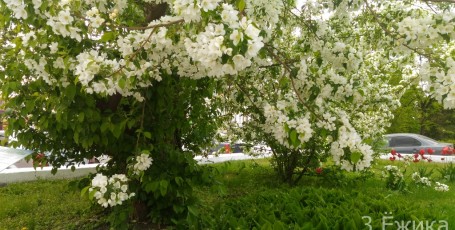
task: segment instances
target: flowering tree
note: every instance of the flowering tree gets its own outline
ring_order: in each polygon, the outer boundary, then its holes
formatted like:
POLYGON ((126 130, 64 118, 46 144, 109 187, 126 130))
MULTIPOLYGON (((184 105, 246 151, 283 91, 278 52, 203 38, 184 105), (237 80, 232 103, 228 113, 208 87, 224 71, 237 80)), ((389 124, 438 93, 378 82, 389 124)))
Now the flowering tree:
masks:
POLYGON ((365 0, 303 1, 299 8, 293 0, 254 1, 250 0, 223 1, 219 0, 145 0, 141 1, 119 0, 112 1, 92 0, 1 0, 0 5, 1 44, 0 69, 1 87, 9 126, 8 133, 16 135, 19 144, 38 152, 51 152, 47 159, 54 167, 80 162, 84 159, 104 154, 111 157, 108 166, 100 171, 86 191, 104 207, 115 207, 131 200, 137 214, 148 212, 153 219, 192 213, 191 185, 202 175, 190 153, 181 148, 195 152, 215 134, 221 109, 242 113, 251 118, 244 129, 246 138, 267 142, 272 148, 278 171, 290 182, 295 181, 295 170, 300 169, 300 175, 329 155, 343 168, 349 170, 364 170, 373 160, 370 141, 381 133, 392 117, 390 110, 398 105, 397 98, 406 85, 423 81, 427 83, 434 97, 448 108, 455 108, 453 44, 455 14, 449 1, 369 1, 365 0), (391 87, 388 83, 390 76, 402 76, 404 86, 391 87))

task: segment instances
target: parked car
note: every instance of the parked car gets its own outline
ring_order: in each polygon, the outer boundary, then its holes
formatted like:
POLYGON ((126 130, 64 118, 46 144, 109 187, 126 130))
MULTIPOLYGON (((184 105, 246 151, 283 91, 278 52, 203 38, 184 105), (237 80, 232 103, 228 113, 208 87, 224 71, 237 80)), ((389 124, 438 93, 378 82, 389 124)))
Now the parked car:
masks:
POLYGON ((244 143, 233 143, 233 144, 226 142, 223 142, 216 144, 216 146, 211 149, 210 154, 219 154, 238 153, 243 153, 246 146, 246 144, 244 143))
POLYGON ((453 144, 447 143, 442 143, 425 136, 417 134, 407 133, 395 133, 385 135, 385 142, 386 140, 388 150, 394 149, 397 153, 404 154, 414 154, 424 150, 426 154, 443 155, 455 154, 453 144))

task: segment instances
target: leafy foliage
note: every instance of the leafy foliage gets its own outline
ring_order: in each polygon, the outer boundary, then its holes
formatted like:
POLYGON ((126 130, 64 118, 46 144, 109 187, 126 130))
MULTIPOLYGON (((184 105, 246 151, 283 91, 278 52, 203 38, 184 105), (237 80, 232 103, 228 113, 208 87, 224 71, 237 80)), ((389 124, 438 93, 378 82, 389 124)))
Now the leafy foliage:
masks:
POLYGON ((446 180, 451 182, 455 181, 455 167, 451 161, 448 165, 447 163, 444 167, 438 169, 441 175, 441 179, 446 180))
POLYGON ((418 87, 413 86, 404 93, 400 100, 401 106, 394 111, 395 118, 391 121, 391 125, 386 131, 390 133, 417 133, 439 140, 450 140, 455 138, 453 123, 455 112, 452 110, 444 109, 442 105, 428 95, 427 92, 418 87))
MULTIPOLYGON (((55 173, 59 166, 73 166, 93 157, 107 156, 110 160, 92 180, 86 189, 88 196, 109 209, 114 228, 128 218, 141 220, 149 218, 158 224, 176 222, 187 216, 198 216, 194 206, 193 185, 211 178, 193 160, 193 154, 203 154, 205 148, 211 145, 219 127, 247 141, 268 145, 272 148, 274 167, 284 181, 295 185, 306 174, 311 172, 329 157, 344 170, 362 171, 370 167, 374 156, 370 143, 383 133, 393 115, 391 111, 398 106, 399 91, 407 84, 427 83, 434 99, 443 104, 444 108, 455 108, 455 97, 452 77, 455 73, 453 19, 452 4, 428 3, 431 7, 414 7, 413 1, 320 1, 306 2, 297 9, 295 0, 220 1, 216 0, 190 1, 183 0, 145 1, 128 0, 108 1, 65 1, 51 0, 29 1, 1 0, 0 7, 0 87, 5 110, 4 117, 8 122, 7 135, 11 136, 11 146, 34 150, 33 158, 52 165, 55 173), (108 181, 117 175, 130 182, 124 191, 106 195, 108 181), (229 121, 238 113, 248 118, 244 125, 233 127, 229 121), (400 85, 390 85, 390 78, 403 75, 400 85), (133 194, 124 205, 125 194, 133 194), (98 184, 99 191, 89 189, 98 184), (116 205, 129 206, 125 210, 116 205)), ((114 187, 120 191, 123 185, 112 183, 114 187)))
MULTIPOLYGON (((382 228, 382 217, 389 217, 387 223, 394 221, 413 221, 418 222, 445 220, 452 226, 455 222, 452 215, 455 206, 452 192, 442 193, 435 191, 431 188, 422 187, 407 193, 391 191, 382 186, 383 182, 379 177, 367 177, 361 180, 355 172, 335 171, 324 166, 322 174, 305 175, 304 182, 292 187, 280 182, 267 160, 254 160, 219 164, 205 168, 214 170, 212 174, 204 174, 213 176, 217 183, 210 185, 194 185, 194 196, 201 201, 191 207, 192 214, 178 220, 174 219, 175 228, 196 229, 225 229, 234 228, 249 229, 289 227, 294 228, 313 228, 332 229, 337 223, 340 228, 363 229, 368 221, 364 216, 370 216, 373 229, 382 228), (332 176, 335 172, 339 176, 332 176)), ((55 228, 76 229, 100 229, 112 227, 107 225, 108 219, 114 217, 99 208, 88 209, 89 200, 80 198, 79 193, 68 189, 68 184, 72 184, 71 188, 83 188, 89 180, 84 182, 60 180, 56 181, 42 181, 12 184, 0 188, 0 199, 3 204, 0 208, 0 225, 8 229, 32 228, 39 229, 55 228)), ((131 222, 128 228, 162 228, 167 226, 143 222, 131 222)), ((373 168, 373 172, 380 171, 387 162, 381 160, 373 168)), ((424 166, 431 168, 442 169, 444 165, 431 163, 424 166)), ((449 182, 452 187, 453 182, 449 182)))

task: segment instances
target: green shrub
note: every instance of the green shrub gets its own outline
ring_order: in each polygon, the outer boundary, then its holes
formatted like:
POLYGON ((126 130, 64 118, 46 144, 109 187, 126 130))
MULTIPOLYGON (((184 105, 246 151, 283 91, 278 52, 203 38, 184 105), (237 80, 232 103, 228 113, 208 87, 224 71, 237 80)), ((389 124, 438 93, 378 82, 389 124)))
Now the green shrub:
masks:
POLYGON ((440 172, 442 179, 452 182, 454 182, 455 180, 455 167, 451 161, 449 164, 445 164, 443 167, 439 168, 438 169, 439 173, 440 172))

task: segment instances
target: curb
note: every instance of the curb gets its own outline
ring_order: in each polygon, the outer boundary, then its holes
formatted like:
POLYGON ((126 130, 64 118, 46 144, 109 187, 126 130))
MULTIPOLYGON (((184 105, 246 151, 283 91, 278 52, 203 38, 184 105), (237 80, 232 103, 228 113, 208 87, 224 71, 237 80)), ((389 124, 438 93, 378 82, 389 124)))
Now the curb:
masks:
POLYGON ((62 167, 58 169, 57 173, 54 175, 51 173, 52 167, 35 168, 37 169, 31 168, 17 168, 7 169, 3 170, 0 174, 0 185, 3 184, 22 182, 32 181, 42 179, 65 179, 70 178, 81 177, 86 175, 90 173, 96 173, 96 167, 100 164, 90 164, 88 165, 80 165, 76 167, 76 170, 72 171, 71 168, 62 167))
MULTIPOLYGON (((51 173, 52 167, 37 167, 36 169, 28 167, 29 168, 11 168, 5 169, 0 172, 0 186, 5 184, 12 183, 32 181, 42 179, 63 179, 81 177, 85 176, 90 173, 96 173, 96 167, 100 164, 87 164, 76 166, 76 171, 71 171, 71 168, 63 167, 59 168, 56 174, 54 175, 51 173)), ((218 163, 227 161, 253 159, 268 157, 264 155, 257 157, 255 157, 241 153, 232 153, 234 154, 229 154, 209 155, 206 159, 205 157, 197 156, 194 159, 200 164, 205 164, 218 163)))

